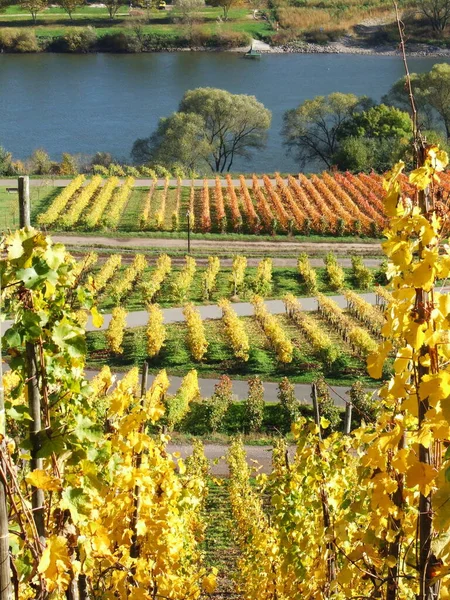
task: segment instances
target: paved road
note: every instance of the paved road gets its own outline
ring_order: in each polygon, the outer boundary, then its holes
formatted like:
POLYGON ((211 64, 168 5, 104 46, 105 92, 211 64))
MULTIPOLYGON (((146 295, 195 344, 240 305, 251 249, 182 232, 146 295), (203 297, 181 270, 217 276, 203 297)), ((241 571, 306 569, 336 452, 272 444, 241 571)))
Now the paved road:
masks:
MULTIPOLYGON (((212 475, 225 477, 229 475, 229 471, 225 459, 227 449, 227 445, 211 444, 204 444, 205 456, 209 459, 211 472, 212 475)), ((271 468, 272 446, 252 446, 246 445, 244 447, 247 454, 247 462, 251 468, 256 469, 259 465, 262 468, 257 472, 267 473, 271 473, 271 468)), ((185 458, 192 453, 192 446, 187 444, 168 444, 168 448, 169 452, 179 452, 182 458, 185 458)), ((291 458, 295 455, 295 446, 289 447, 289 454, 291 458)))
MULTIPOLYGON (((127 328, 144 326, 148 323, 148 311, 134 311, 127 314, 127 328)), ((185 321, 182 307, 162 309, 165 324, 176 323, 185 321)), ((222 312, 218 305, 197 306, 203 320, 208 319, 220 319, 222 316, 222 312)), ((250 302, 242 302, 240 303, 234 303, 233 307, 239 317, 253 316, 254 313, 253 306, 250 302)), ((282 300, 266 300, 265 303, 269 312, 273 314, 282 314, 286 311, 282 300)), ((309 298, 298 298, 304 311, 312 311, 317 310, 317 300, 313 297, 309 298)), ((341 308, 345 308, 347 304, 345 297, 341 295, 330 296, 341 308)), ((375 293, 366 293, 361 295, 366 301, 375 304, 376 297, 375 293)), ((102 330, 106 329, 111 319, 111 314, 107 312, 104 316, 104 320, 103 325, 99 329, 102 330)), ((2 331, 6 331, 11 325, 12 321, 8 320, 1 324, 2 331)), ((85 330, 90 331, 95 331, 100 330, 93 326, 90 318, 85 330)))
MULTIPOLYGON (((336 405, 341 406, 345 406, 345 402, 347 398, 346 394, 349 389, 347 386, 329 386, 330 394, 336 405)), ((246 380, 232 380, 233 393, 237 401, 242 401, 246 399, 248 395, 248 384, 246 380)), ((198 378, 201 397, 208 398, 213 395, 215 386, 218 383, 218 379, 210 379, 198 378)), ((306 404, 311 404, 311 384, 295 384, 295 395, 298 400, 306 404)), ((263 382, 264 388, 264 400, 269 403, 274 403, 278 402, 277 394, 278 392, 278 383, 274 382, 263 382)), ((169 375, 170 383, 169 394, 175 394, 181 385, 182 377, 169 375)), ((91 379, 96 375, 98 371, 90 370, 86 370, 86 378, 91 379)), ((125 372, 117 372, 116 376, 119 380, 124 376, 125 372)), ((155 376, 150 374, 148 380, 148 385, 150 386, 155 376)))
MULTIPOLYGON (((134 327, 145 326, 148 321, 148 311, 135 311, 127 314, 127 327, 134 327)), ((166 324, 182 322, 185 320, 182 307, 163 309, 164 321, 166 324)), ((222 310, 216 305, 198 306, 198 309, 202 319, 220 319, 222 316, 222 310)), ((239 317, 246 317, 254 315, 253 305, 249 302, 233 303, 233 307, 239 317)), ((269 312, 273 314, 281 314, 285 313, 285 307, 282 300, 266 300, 265 303, 269 312)), ((314 298, 298 298, 304 311, 312 311, 317 310, 317 300, 314 298)), ((344 296, 330 296, 343 308, 347 307, 347 302, 344 296)), ((367 301, 375 305, 376 293, 360 294, 367 301)), ((104 314, 104 323, 100 329, 106 329, 111 319, 111 314, 104 314)), ((86 328, 88 332, 97 330, 92 324, 90 319, 86 328)))

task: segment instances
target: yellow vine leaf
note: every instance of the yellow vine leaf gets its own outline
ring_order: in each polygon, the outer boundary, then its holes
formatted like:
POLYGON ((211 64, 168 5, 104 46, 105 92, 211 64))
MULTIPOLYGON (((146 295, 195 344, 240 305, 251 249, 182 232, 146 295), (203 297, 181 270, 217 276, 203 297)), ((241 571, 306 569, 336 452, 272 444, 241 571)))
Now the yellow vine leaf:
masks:
POLYGON ((433 170, 431 166, 427 165, 418 168, 411 172, 409 178, 409 182, 414 185, 420 190, 424 190, 432 181, 433 170))
POLYGON ((430 493, 432 485, 431 485, 437 475, 437 470, 433 466, 420 462, 418 462, 409 468, 406 474, 407 485, 410 487, 418 486, 421 493, 426 496, 430 493))
POLYGON ((419 395, 421 400, 427 398, 432 406, 435 406, 437 402, 450 396, 450 372, 442 371, 437 374, 431 374, 422 376, 422 381, 419 386, 419 395))
POLYGON ((72 563, 69 556, 66 537, 61 536, 52 536, 47 539, 47 544, 39 563, 38 568, 38 572, 42 575, 45 580, 47 588, 49 592, 57 591, 62 592, 66 590, 69 585, 72 578, 72 563))
POLYGON ((440 150, 437 146, 433 146, 428 148, 427 152, 430 164, 433 169, 439 172, 442 172, 448 164, 449 160, 448 154, 444 150, 440 150))
POLYGON ((203 578, 202 582, 202 586, 205 592, 211 594, 216 590, 217 584, 217 568, 213 567, 211 573, 203 578))
POLYGON ((57 491, 61 489, 61 481, 57 478, 47 473, 43 470, 37 469, 30 473, 25 477, 26 481, 31 485, 37 488, 48 491, 57 491))
POLYGON ((94 326, 94 327, 98 328, 102 326, 104 320, 103 315, 100 314, 96 306, 91 307, 92 322, 94 326))
POLYGON ((367 366, 368 372, 371 377, 375 379, 381 378, 383 366, 387 356, 392 348, 392 343, 388 340, 382 343, 375 352, 369 354, 367 361, 367 366))

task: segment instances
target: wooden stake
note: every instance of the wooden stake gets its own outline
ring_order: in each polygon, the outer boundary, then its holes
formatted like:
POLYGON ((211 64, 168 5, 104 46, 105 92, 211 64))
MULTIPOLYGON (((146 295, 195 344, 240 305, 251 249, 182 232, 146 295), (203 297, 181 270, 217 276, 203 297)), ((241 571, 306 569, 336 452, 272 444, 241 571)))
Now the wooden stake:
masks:
POLYGON ((349 435, 351 431, 352 411, 352 403, 350 402, 346 402, 345 420, 344 423, 344 433, 345 435, 349 435))
POLYGON ((322 441, 322 435, 320 423, 320 413, 317 394, 317 387, 315 383, 313 383, 312 386, 312 393, 311 398, 312 396, 313 406, 314 420, 319 429, 319 437, 322 441))
MULTIPOLYGON (((0 600, 11 600, 12 594, 9 548, 8 511, 7 504, 7 481, 0 477, 0 600)), ((0 433, 3 438, 1 442, 2 449, 5 450, 6 420, 5 413, 2 362, 1 345, 1 328, 0 331, 0 433)), ((6 474, 7 471, 2 464, 2 472, 6 474)), ((0 280, 0 299, 1 297, 1 278, 0 280)))
MULTIPOLYGON (((41 448, 41 408, 36 349, 34 343, 26 342, 26 354, 27 384, 29 410, 31 419, 29 428, 31 448, 31 456, 30 467, 32 471, 36 469, 43 470, 43 462, 42 458, 38 458, 38 454, 41 448)), ((45 523, 44 504, 45 500, 43 490, 33 487, 32 488, 32 501, 33 515, 39 537, 42 544, 45 545, 45 523)))
POLYGON ((19 205, 19 209, 20 227, 31 227, 31 208, 29 188, 29 176, 20 176, 18 179, 19 205))

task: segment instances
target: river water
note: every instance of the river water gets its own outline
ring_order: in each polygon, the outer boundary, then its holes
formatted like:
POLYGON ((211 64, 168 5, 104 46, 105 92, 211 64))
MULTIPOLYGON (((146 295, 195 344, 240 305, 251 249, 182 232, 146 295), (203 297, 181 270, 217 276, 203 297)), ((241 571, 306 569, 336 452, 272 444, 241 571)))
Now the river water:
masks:
MULTIPOLYGON (((253 154, 251 161, 236 160, 233 170, 262 172, 299 170, 295 161, 286 155, 280 134, 283 113, 308 98, 337 91, 366 95, 378 100, 403 73, 401 57, 317 54, 312 55, 296 54, 264 55, 260 61, 243 60, 241 56, 231 53, 183 53, 66 55, 59 54, 0 55, 0 143, 18 158, 25 158, 36 148, 43 147, 57 160, 64 151, 72 153, 92 154, 97 151, 107 151, 120 158, 128 158, 134 139, 149 135, 157 125, 158 119, 175 111, 185 90, 207 86, 222 88, 234 93, 252 94, 273 112, 273 117, 266 148, 253 154)), ((441 58, 410 58, 409 65, 411 72, 422 72, 430 69, 435 62, 450 62, 441 58)))

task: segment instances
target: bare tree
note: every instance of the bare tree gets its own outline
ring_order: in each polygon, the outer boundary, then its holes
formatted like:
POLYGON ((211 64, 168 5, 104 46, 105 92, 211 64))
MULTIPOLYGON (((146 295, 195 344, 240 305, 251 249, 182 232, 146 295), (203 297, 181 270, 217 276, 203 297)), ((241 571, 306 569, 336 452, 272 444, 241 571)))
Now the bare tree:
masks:
POLYGON ((175 5, 176 9, 180 16, 182 22, 191 25, 198 17, 198 11, 202 10, 205 6, 205 0, 176 0, 175 5))
POLYGON ((441 35, 444 31, 450 18, 450 0, 419 0, 418 6, 420 11, 429 21, 432 27, 433 31, 441 35))
POLYGON ((84 0, 59 0, 58 3, 69 16, 72 21, 73 19, 73 14, 76 10, 78 8, 84 4, 84 0))

